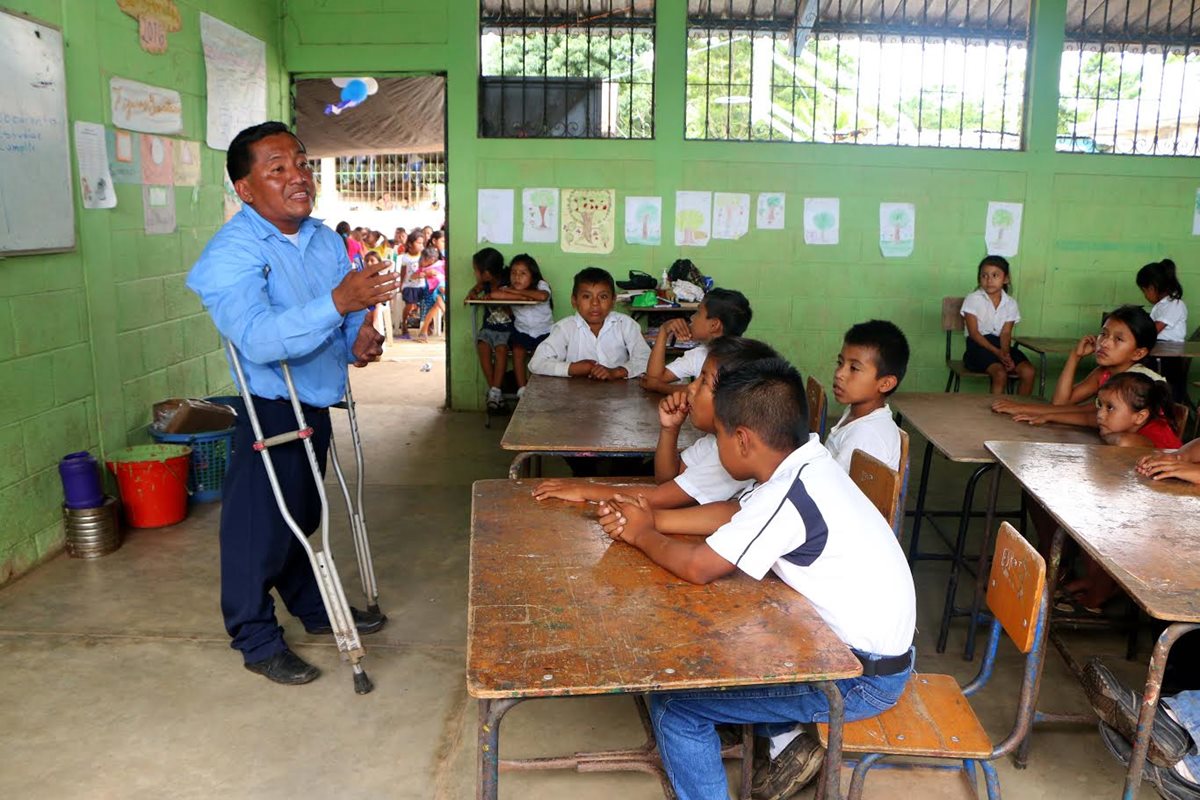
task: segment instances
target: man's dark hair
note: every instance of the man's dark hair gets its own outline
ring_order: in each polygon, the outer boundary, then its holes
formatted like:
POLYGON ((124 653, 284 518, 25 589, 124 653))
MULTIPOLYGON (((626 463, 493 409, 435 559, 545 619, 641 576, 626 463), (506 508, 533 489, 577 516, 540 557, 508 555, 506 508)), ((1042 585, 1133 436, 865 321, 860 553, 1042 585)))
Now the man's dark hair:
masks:
MULTIPOLYGON (((242 130, 234 138, 230 144, 227 152, 227 171, 231 181, 235 182, 245 177, 249 174, 253 161, 253 155, 251 151, 251 145, 267 137, 281 133, 285 133, 291 135, 299 141, 284 123, 276 121, 268 121, 242 130)), ((299 146, 304 149, 302 141, 299 146)))
POLYGON ((610 273, 603 269, 598 267, 586 267, 575 275, 572 290, 572 296, 578 293, 581 286, 587 284, 602 284, 607 286, 611 293, 615 296, 616 290, 614 280, 610 273))
POLYGON ((739 370, 746 364, 767 359, 777 359, 781 357, 774 348, 762 341, 738 336, 722 336, 712 341, 708 348, 708 357, 714 360, 718 367, 718 382, 722 374, 739 370))
POLYGON ((740 426, 755 432, 771 450, 790 453, 809 439, 809 422, 804 382, 798 370, 782 358, 771 358, 746 364, 735 370, 721 369, 714 395, 715 419, 729 432, 740 426))
POLYGON ((723 327, 723 336, 741 336, 747 328, 752 318, 751 307, 746 297, 740 291, 720 288, 714 288, 706 294, 701 304, 706 310, 707 317, 719 320, 723 327))
MULTIPOLYGON (((897 379, 897 388, 905 376, 910 355, 910 350, 905 335, 893 322, 882 320, 872 320, 852 326, 844 336, 844 344, 855 346, 869 347, 875 350, 874 361, 878 378, 893 376, 897 379)), ((890 395, 896 388, 886 393, 890 395)))

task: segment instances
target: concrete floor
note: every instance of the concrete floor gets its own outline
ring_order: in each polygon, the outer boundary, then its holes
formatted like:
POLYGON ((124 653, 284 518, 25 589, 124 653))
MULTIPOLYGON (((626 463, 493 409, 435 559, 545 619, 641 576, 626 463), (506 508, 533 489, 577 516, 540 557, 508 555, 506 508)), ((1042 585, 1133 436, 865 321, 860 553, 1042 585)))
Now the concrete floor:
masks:
MULTIPOLYGON (((481 414, 444 413, 441 348, 404 343, 389 353, 390 361, 353 374, 369 467, 366 501, 382 604, 392 620, 384 631, 365 640, 375 693, 357 697, 330 641, 305 635, 295 619, 282 619, 292 646, 326 673, 305 687, 279 687, 242 669, 223 631, 218 605, 217 505, 196 506, 187 521, 169 529, 129 531, 120 551, 93 562, 59 557, 0 592, 0 797, 105 800, 109 798, 468 798, 473 796, 475 706, 464 690, 469 488, 474 479, 504 476, 509 458, 498 447, 504 424, 484 430, 481 414)), ((510 757, 639 744, 639 725, 629 698, 609 697, 526 702, 504 720, 502 749, 510 757)), ((1017 772, 1006 758, 999 765, 1006 796, 1023 800, 1088 800, 1119 796, 1123 773, 1090 727, 1062 727, 1038 732, 1030 768, 1017 772)), ((650 799, 663 797, 654 778, 636 774, 520 773, 501 776, 501 798, 650 799)), ((969 678, 974 669, 960 658, 964 626, 956 624, 946 656, 932 652, 947 568, 927 561, 918 568, 921 669, 969 678)), ((1011 727, 1019 673, 1010 645, 995 678, 976 704, 989 731, 998 739, 1011 727)), ((1083 695, 1052 654, 1041 693, 1048 711, 1084 710, 1083 695)), ((1119 660, 1122 643, 1112 634, 1088 634, 1078 638, 1080 651, 1105 653, 1120 673, 1140 684, 1144 667, 1119 660)), ((335 550, 351 602, 361 597, 341 510, 335 505, 335 550)), ((912 777, 880 778, 868 797, 943 797, 912 777)), ((962 477, 937 460, 935 498, 953 499, 962 477)), ((924 445, 914 441, 914 460, 924 445)))

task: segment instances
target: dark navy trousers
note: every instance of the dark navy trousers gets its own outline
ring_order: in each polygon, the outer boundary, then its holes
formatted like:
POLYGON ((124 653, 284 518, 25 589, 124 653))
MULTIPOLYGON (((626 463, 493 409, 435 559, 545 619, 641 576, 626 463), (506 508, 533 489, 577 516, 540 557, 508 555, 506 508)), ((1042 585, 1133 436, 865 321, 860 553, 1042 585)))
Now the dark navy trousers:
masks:
MULTIPOLYGON (((275 588, 290 613, 309 627, 328 624, 328 617, 306 553, 280 514, 260 453, 253 449, 254 435, 247 416, 239 404, 232 457, 223 485, 220 533, 221 605, 227 632, 247 663, 264 660, 286 648, 270 591, 275 588)), ((306 535, 315 531, 320 525, 320 502, 302 441, 296 441, 270 448, 274 468, 290 513, 306 535)), ((265 438, 298 428, 289 400, 267 400, 255 397, 255 406, 265 438)), ((304 406, 306 421, 313 429, 312 440, 323 476, 331 434, 329 410, 304 406)))

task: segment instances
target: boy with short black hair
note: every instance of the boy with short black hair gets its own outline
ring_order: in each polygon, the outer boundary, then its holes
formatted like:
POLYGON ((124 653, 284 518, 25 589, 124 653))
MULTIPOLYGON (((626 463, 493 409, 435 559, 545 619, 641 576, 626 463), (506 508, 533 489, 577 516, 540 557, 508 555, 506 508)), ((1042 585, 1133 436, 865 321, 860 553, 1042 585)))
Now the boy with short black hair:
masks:
POLYGON ((903 332, 890 321, 871 320, 852 326, 845 334, 834 375, 833 390, 834 398, 847 406, 842 416, 829 432, 825 445, 842 468, 849 472, 853 451, 859 449, 873 456, 894 470, 900 470, 900 436, 886 399, 894 392, 905 375, 909 357, 909 347, 903 332))
POLYGON ((589 267, 575 274, 571 302, 577 313, 556 323, 548 336, 538 347, 528 366, 533 374, 569 377, 586 377, 596 380, 621 380, 640 376, 645 370, 650 350, 644 339, 639 324, 627 315, 612 312, 616 294, 614 281, 608 271, 595 267, 589 267))
MULTIPOLYGON (((723 336, 714 342, 698 379, 661 400, 659 406, 660 431, 655 454, 655 486, 627 489, 628 493, 646 497, 651 508, 670 509, 728 500, 748 486, 748 482, 733 479, 721 465, 716 445, 713 395, 720 369, 736 370, 745 364, 779 356, 773 348, 762 342, 737 336, 723 336), (681 426, 689 418, 697 429, 708 434, 680 452, 678 444, 681 426)), ((540 482, 532 492, 537 500, 560 499, 574 502, 608 500, 615 492, 610 485, 585 480, 552 478, 540 482)))
POLYGON ((641 385, 648 390, 668 394, 678 390, 677 381, 698 378, 707 357, 709 344, 723 336, 741 337, 751 321, 752 313, 748 300, 741 292, 729 289, 714 288, 704 297, 695 313, 687 320, 677 318, 666 321, 660 327, 641 385), (672 336, 679 342, 693 341, 696 345, 668 365, 666 361, 667 343, 672 336))
MULTIPOLYGON (((658 565, 693 583, 708 583, 740 569, 758 580, 770 570, 809 600, 832 630, 848 645, 864 665, 864 676, 835 682, 845 701, 845 720, 854 721, 877 715, 894 705, 903 692, 912 668, 916 597, 908 564, 890 527, 809 430, 804 385, 799 373, 783 359, 770 359, 719 373, 714 399, 718 446, 722 464, 732 477, 757 481, 736 503, 710 504, 694 511, 708 513, 713 533, 702 541, 668 537, 659 533, 658 515, 680 512, 653 512, 644 500, 619 496, 601 506, 601 524, 609 535, 637 547, 658 565)), ((728 796, 716 723, 783 725, 827 720, 828 702, 816 685, 801 683, 737 689, 650 694, 650 714, 664 767, 680 800, 700 800, 728 796)))

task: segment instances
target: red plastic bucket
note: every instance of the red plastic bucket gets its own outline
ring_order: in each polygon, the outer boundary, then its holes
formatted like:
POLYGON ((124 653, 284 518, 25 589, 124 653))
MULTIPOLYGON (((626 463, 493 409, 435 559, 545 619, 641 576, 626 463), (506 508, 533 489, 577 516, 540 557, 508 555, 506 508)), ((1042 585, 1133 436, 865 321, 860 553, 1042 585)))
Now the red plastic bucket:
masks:
POLYGON ((107 467, 116 477, 127 524, 132 527, 151 528, 173 525, 183 520, 187 512, 187 480, 192 448, 180 445, 157 444, 130 447, 113 454, 106 462, 107 467))

